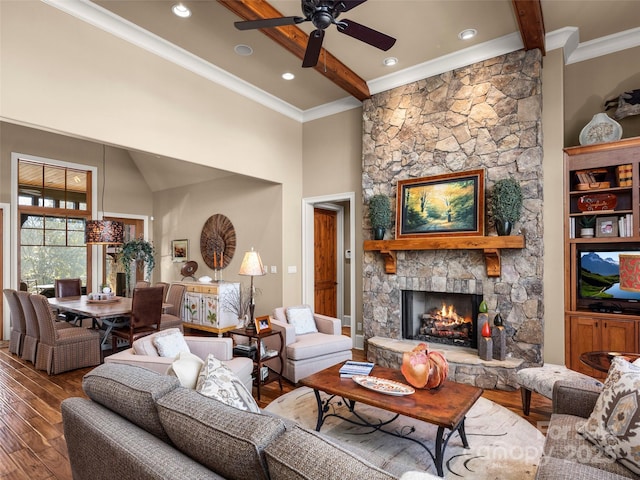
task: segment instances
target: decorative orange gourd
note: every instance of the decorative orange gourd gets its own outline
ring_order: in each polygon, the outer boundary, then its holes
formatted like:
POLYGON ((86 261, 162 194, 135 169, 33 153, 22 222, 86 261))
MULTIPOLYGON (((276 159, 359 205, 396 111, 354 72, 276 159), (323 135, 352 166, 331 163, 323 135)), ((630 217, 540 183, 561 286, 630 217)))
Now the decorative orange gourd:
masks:
POLYGON ((412 351, 403 353, 403 359, 401 371, 408 383, 417 388, 424 389, 432 389, 439 388, 447 378, 449 368, 447 360, 441 353, 433 351, 429 351, 427 344, 421 342, 412 351))

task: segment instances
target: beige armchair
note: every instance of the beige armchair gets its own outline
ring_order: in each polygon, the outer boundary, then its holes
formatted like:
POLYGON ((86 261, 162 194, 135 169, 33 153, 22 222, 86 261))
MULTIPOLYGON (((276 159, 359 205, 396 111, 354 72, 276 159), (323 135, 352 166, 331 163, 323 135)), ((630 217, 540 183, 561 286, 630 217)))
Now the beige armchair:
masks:
MULTIPOLYGON (((284 340, 283 357, 283 376, 294 383, 307 376, 339 363, 352 359, 352 342, 350 338, 341 334, 341 323, 339 319, 313 313, 308 306, 285 307, 275 308, 273 313, 272 328, 281 331, 284 340), (316 332, 311 327, 311 322, 315 326, 316 332)), ((278 348, 273 343, 274 336, 267 339, 268 348, 278 348)))
MULTIPOLYGON (((252 388, 252 379, 253 363, 251 359, 244 357, 233 357, 233 342, 231 338, 206 337, 202 336, 184 336, 185 340, 191 353, 206 361, 207 355, 212 354, 220 360, 236 374, 250 392, 252 388)), ((133 347, 105 357, 104 363, 118 363, 138 366, 149 369, 161 374, 166 374, 169 368, 175 359, 170 357, 161 357, 153 353, 153 337, 158 334, 153 334, 135 341, 133 347), (152 354, 135 353, 140 352, 147 352, 152 354)))

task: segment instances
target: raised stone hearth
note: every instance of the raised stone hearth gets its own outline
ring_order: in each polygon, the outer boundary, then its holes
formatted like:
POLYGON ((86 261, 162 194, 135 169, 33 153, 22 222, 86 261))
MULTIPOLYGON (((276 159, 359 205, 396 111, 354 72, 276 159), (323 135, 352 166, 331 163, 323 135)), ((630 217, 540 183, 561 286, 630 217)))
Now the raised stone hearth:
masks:
MULTIPOLYGON (((521 366, 524 360, 509 358, 503 361, 495 360, 485 361, 479 358, 476 349, 430 344, 430 349, 443 353, 449 364, 449 379, 456 382, 470 384, 482 388, 512 391, 519 387, 516 378, 516 372, 521 366)), ((379 365, 391 368, 401 368, 403 353, 411 350, 420 342, 412 340, 396 340, 380 337, 373 337, 368 340, 368 349, 367 358, 379 365)))

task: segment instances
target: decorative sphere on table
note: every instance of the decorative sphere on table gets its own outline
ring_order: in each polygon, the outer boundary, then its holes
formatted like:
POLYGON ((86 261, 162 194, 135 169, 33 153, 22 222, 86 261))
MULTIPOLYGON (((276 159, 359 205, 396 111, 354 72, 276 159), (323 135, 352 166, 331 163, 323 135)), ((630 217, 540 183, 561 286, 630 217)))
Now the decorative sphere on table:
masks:
POLYGON ((108 286, 106 286, 102 288, 102 293, 109 294, 107 293, 111 293, 111 288, 108 286))

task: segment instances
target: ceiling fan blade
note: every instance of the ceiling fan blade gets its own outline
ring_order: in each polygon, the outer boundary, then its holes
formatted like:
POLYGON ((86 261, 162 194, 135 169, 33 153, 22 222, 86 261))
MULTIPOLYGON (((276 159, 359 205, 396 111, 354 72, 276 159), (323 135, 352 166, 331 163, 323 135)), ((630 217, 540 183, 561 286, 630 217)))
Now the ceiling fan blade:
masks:
POLYGON ((368 44, 385 51, 389 50, 395 43, 396 39, 387 35, 348 19, 343 19, 336 23, 338 31, 345 34, 362 41, 368 44))
POLYGON ((368 0, 336 0, 334 5, 334 9, 340 13, 348 11, 354 8, 367 1, 368 0))
POLYGON ((324 35, 324 30, 317 29, 310 34, 302 65, 302 67, 313 67, 317 64, 320 53, 322 46, 324 35))
POLYGON ((305 18, 297 16, 292 16, 288 17, 281 17, 277 18, 242 21, 234 22, 235 27, 240 30, 245 30, 267 28, 290 25, 302 23, 307 20, 305 18))

